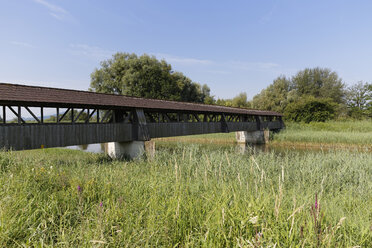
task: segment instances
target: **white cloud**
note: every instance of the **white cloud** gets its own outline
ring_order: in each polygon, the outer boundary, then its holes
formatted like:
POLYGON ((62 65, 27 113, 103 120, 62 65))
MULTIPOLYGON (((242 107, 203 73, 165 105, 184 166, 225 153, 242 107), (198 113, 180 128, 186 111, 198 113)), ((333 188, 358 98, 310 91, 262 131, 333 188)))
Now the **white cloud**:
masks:
POLYGON ((27 48, 34 48, 34 46, 26 42, 12 41, 13 42, 9 42, 13 45, 27 48))
POLYGON ((67 11, 63 8, 57 5, 51 3, 45 0, 33 0, 34 2, 39 4, 45 7, 49 10, 49 14, 53 17, 58 20, 62 20, 66 19, 71 16, 70 15, 68 11, 67 11))
POLYGON ((114 53, 113 51, 108 50, 95 46, 93 46, 85 44, 70 44, 69 49, 70 53, 74 55, 80 56, 84 56, 95 60, 100 60, 100 61, 111 57, 114 53))
POLYGON ((179 66, 191 66, 204 67, 208 72, 212 72, 218 74, 230 74, 233 70, 254 71, 271 71, 279 68, 280 66, 279 64, 271 62, 256 62, 238 61, 232 60, 234 61, 219 61, 204 59, 199 59, 186 57, 182 57, 166 54, 158 53, 154 55, 160 59, 164 59, 172 65, 179 66))

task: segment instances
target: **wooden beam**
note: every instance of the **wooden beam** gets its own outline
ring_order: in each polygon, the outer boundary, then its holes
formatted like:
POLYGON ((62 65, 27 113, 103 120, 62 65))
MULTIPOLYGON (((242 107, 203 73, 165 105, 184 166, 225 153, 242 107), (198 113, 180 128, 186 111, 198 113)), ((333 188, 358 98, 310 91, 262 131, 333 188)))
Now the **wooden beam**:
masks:
POLYGON ((6 124, 6 106, 3 106, 3 124, 6 124))
POLYGON ((164 117, 165 115, 165 119, 169 122, 171 122, 171 120, 167 113, 163 113, 163 119, 164 121, 164 117))
POLYGON ((34 114, 26 105, 25 108, 32 116, 38 123, 42 123, 41 122, 38 117, 37 118, 35 114, 34 116, 34 114))
POLYGON ((41 123, 44 123, 44 109, 42 106, 40 110, 41 116, 41 121, 40 119, 41 123))
POLYGON ((87 117, 85 121, 85 123, 89 123, 90 117, 90 110, 88 107, 87 112, 87 117))
POLYGON ((81 115, 85 110, 86 109, 82 109, 75 118, 74 121, 75 123, 81 115))
POLYGON ((75 123, 74 114, 74 108, 71 108, 71 122, 74 123, 75 123))
POLYGON ((91 117, 95 114, 96 110, 97 109, 93 109, 93 111, 94 112, 90 113, 90 109, 88 109, 88 113, 87 118, 85 122, 88 123, 90 122, 91 117))
MULTIPOLYGON (((70 110, 72 108, 68 108, 65 112, 61 117, 62 118, 58 118, 57 116, 58 123, 61 122, 66 115, 70 110)), ((57 112, 59 112, 59 108, 57 108, 57 112)))
POLYGON ((102 124, 108 117, 111 113, 111 110, 107 110, 101 121, 102 124))
POLYGON ((22 120, 21 115, 21 106, 18 106, 18 124, 21 124, 22 123, 21 118, 22 120))
POLYGON ((134 140, 147 141, 151 139, 146 121, 146 118, 143 109, 135 109, 133 112, 134 116, 132 134, 134 138, 134 140))
POLYGON ((257 128, 257 130, 261 130, 261 120, 260 116, 255 116, 257 128))
POLYGON ((59 107, 57 107, 56 110, 56 117, 57 115, 56 121, 57 123, 61 122, 59 120, 59 107))
POLYGON ((19 114, 20 114, 20 105, 18 108, 18 113, 10 106, 8 106, 8 107, 18 119, 18 124, 22 124, 20 122, 26 123, 21 117, 19 114))

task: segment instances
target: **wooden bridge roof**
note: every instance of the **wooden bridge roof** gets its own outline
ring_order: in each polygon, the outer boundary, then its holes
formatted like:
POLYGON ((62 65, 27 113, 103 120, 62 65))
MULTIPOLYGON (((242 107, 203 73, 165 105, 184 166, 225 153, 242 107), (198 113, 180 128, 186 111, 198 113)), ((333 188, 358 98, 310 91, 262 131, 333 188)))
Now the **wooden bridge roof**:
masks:
POLYGON ((0 83, 0 104, 5 104, 52 107, 70 107, 85 108, 89 107, 106 108, 140 108, 158 110, 191 111, 200 112, 244 114, 255 115, 282 116, 282 114, 271 111, 264 111, 230 107, 192 103, 163 100, 139 98, 120 95, 97 93, 93 92, 43 87, 30 86, 14 84, 0 83))

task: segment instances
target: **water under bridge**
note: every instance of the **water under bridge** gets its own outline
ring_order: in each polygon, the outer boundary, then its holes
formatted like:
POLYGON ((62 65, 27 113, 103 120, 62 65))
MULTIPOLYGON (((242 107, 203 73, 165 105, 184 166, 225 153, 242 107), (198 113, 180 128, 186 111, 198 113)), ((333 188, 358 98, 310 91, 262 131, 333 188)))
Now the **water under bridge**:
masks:
POLYGON ((18 150, 68 146, 98 143, 108 143, 111 156, 137 156, 143 149, 144 141, 148 141, 153 138, 201 134, 235 132, 241 131, 239 138, 247 142, 264 142, 264 130, 281 130, 284 126, 281 114, 276 112, 255 110, 202 104, 141 98, 73 90, 0 83, 0 148, 18 150))

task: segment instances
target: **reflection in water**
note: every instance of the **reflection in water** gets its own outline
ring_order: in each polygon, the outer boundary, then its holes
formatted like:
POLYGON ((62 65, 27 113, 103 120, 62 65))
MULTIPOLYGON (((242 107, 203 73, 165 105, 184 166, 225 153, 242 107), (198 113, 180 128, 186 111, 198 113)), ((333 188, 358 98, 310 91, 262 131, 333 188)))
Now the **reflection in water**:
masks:
POLYGON ((87 150, 89 145, 87 144, 83 145, 80 145, 76 146, 80 149, 78 150, 86 151, 87 150))
MULTIPOLYGON (((107 143, 100 143, 96 144, 91 144, 72 146, 67 146, 66 148, 75 150, 79 150, 87 152, 98 153, 107 153, 108 148, 107 143)), ((154 157, 155 153, 155 141, 151 141, 153 140, 145 142, 145 148, 147 156, 152 157, 154 157)))
POLYGON ((82 145, 72 146, 68 146, 65 148, 76 150, 81 150, 86 152, 99 153, 104 153, 105 151, 105 143, 100 143, 102 144, 90 144, 82 145))
POLYGON ((260 144, 250 144, 240 143, 235 145, 235 150, 240 154, 251 153, 249 154, 260 152, 267 152, 271 151, 271 150, 268 145, 260 144))

